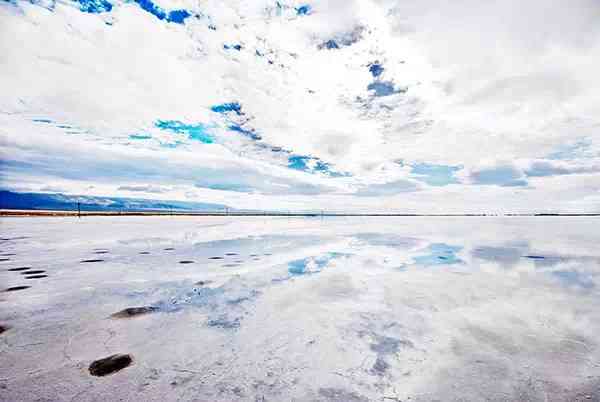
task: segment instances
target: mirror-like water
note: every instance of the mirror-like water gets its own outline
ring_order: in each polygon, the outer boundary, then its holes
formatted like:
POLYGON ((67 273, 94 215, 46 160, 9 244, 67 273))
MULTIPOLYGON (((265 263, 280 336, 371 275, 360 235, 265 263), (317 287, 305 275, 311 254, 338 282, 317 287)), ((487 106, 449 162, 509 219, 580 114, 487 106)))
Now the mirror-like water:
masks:
POLYGON ((369 218, 91 217, 87 218, 3 218, 1 249, 8 256, 0 261, 0 401, 66 400, 225 401, 409 401, 600 401, 600 219, 567 217, 369 218), (108 374, 92 375, 101 366, 108 374))

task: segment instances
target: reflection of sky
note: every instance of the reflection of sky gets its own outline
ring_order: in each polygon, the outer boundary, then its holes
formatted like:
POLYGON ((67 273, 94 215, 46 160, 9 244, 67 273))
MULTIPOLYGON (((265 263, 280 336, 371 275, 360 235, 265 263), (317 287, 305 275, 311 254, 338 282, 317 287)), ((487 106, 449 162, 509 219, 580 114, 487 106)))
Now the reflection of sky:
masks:
POLYGON ((419 265, 427 266, 438 265, 450 265, 464 262, 455 255, 463 248, 460 246, 454 246, 442 243, 433 243, 423 250, 424 254, 414 257, 414 262, 419 265))
POLYGON ((317 273, 324 269, 332 260, 341 257, 346 256, 346 254, 339 253, 335 252, 332 252, 313 257, 309 257, 297 260, 291 261, 288 265, 288 272, 292 275, 304 275, 308 274, 317 273))
POLYGON ((568 271, 559 270, 557 271, 552 271, 551 274, 558 278, 561 282, 567 285, 571 286, 576 286, 589 289, 590 288, 594 288, 595 284, 593 280, 590 276, 580 272, 574 270, 568 271))
POLYGON ((478 259, 496 262, 503 268, 517 268, 519 263, 535 267, 534 275, 544 275, 558 280, 560 284, 567 286, 574 286, 589 289, 595 287, 594 276, 579 269, 582 267, 592 266, 598 266, 598 260, 590 258, 568 255, 561 256, 557 255, 547 255, 529 249, 527 243, 517 247, 477 246, 472 251, 472 256, 478 259))
POLYGON ((472 252, 473 257, 484 260, 491 261, 495 261, 506 266, 512 266, 519 262, 523 253, 520 248, 514 247, 479 246, 474 248, 472 252))
MULTIPOLYGON (((534 277, 550 279, 561 286, 584 289, 595 288, 594 276, 580 269, 582 265, 597 264, 598 261, 573 257, 546 256, 539 252, 531 250, 527 242, 513 242, 509 245, 485 245, 471 246, 470 255, 474 258, 471 262, 459 258, 458 253, 470 247, 440 242, 429 242, 425 239, 392 234, 372 233, 352 234, 351 239, 359 239, 359 243, 351 242, 352 253, 340 251, 324 251, 316 254, 312 248, 319 243, 319 236, 304 237, 272 235, 194 243, 192 251, 197 259, 218 256, 223 259, 205 261, 208 267, 220 267, 227 279, 218 285, 206 287, 186 281, 165 283, 154 291, 144 293, 143 297, 155 300, 147 305, 158 307, 160 312, 177 312, 187 308, 202 309, 207 315, 206 326, 223 330, 235 330, 241 327, 246 313, 252 304, 257 302, 263 293, 273 286, 295 286, 288 279, 321 273, 341 258, 353 256, 357 259, 347 259, 346 266, 368 261, 373 262, 374 252, 386 262, 385 267, 392 267, 395 258, 403 256, 411 259, 416 266, 430 267, 435 266, 441 267, 460 264, 472 272, 480 261, 494 262, 504 269, 495 273, 503 276, 506 269, 521 270, 529 268, 528 272, 534 277), (267 255, 271 256, 286 255, 293 248, 301 250, 306 248, 308 255, 288 260, 284 265, 287 275, 283 274, 280 263, 263 266, 260 272, 250 273, 244 278, 234 274, 235 269, 241 269, 267 255)), ((404 274, 410 275, 410 271, 403 270, 404 274)))
MULTIPOLYGON (((386 381, 396 384, 414 380, 425 385, 419 391, 430 400, 478 400, 482 387, 497 400, 522 400, 522 378, 554 379, 557 373, 577 372, 599 358, 599 296, 595 286, 600 270, 597 223, 577 218, 414 218, 323 219, 211 217, 85 217, 79 220, 28 218, 27 226, 15 219, 2 220, 2 258, 0 281, 4 286, 31 285, 27 290, 1 294, 13 311, 1 324, 11 326, 1 337, 14 346, 4 350, 13 372, 3 395, 15 401, 31 381, 30 373, 40 367, 49 368, 39 373, 34 389, 55 401, 51 367, 70 367, 77 362, 99 358, 117 352, 130 353, 140 364, 136 367, 164 368, 164 385, 175 399, 189 399, 189 395, 202 395, 207 400, 256 400, 266 392, 265 400, 278 400, 292 389, 303 392, 318 380, 326 387, 337 380, 334 371, 348 377, 346 389, 321 391, 327 400, 382 400, 379 385, 386 381), (49 278, 30 282, 8 268, 29 265, 46 270, 49 278), (159 308, 139 317, 102 319, 126 308, 147 306, 159 308), (298 384, 285 383, 271 393, 270 384, 257 390, 253 385, 265 380, 277 382, 290 371, 298 384), (80 259, 93 257, 98 250, 105 250, 101 264, 79 264, 80 259), (221 389, 247 384, 243 397, 221 389), (428 387, 441 385, 448 384, 444 391, 431 394, 428 387), (212 378, 202 389, 197 387, 205 373, 212 378), (499 371, 508 388, 497 389, 499 371), (47 345, 60 345, 65 353, 54 353, 47 345), (357 399, 352 392, 365 396, 357 399)), ((84 390, 89 383, 76 369, 62 379, 84 390)), ((145 381, 134 366, 114 375, 124 381, 145 381)), ((157 388, 145 392, 141 400, 151 400, 157 388)), ((582 390, 575 379, 571 389, 582 390)))

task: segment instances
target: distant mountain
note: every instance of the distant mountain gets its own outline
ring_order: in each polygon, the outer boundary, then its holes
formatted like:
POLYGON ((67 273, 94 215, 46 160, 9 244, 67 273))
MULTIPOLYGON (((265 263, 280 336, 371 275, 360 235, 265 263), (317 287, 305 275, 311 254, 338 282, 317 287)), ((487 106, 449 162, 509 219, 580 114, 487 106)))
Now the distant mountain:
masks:
POLYGON ((8 191, 0 191, 0 209, 45 210, 77 210, 79 201, 81 210, 86 211, 140 211, 175 210, 182 211, 186 210, 201 211, 221 211, 227 209, 227 205, 206 203, 174 201, 164 201, 144 199, 72 195, 39 193, 20 193, 8 191))

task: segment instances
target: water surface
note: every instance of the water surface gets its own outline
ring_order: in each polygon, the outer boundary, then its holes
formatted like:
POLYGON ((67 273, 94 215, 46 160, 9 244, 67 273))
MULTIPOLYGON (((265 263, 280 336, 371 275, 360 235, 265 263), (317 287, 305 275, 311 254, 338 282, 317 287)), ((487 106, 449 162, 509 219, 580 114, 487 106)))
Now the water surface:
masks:
POLYGON ((522 401, 600 401, 600 292, 600 231, 598 218, 558 217, 371 218, 155 217, 90 217, 82 218, 3 218, 0 273, 0 401, 64 400, 227 401, 522 401), (103 378, 90 375, 91 362, 116 354, 132 356, 132 364, 103 378))

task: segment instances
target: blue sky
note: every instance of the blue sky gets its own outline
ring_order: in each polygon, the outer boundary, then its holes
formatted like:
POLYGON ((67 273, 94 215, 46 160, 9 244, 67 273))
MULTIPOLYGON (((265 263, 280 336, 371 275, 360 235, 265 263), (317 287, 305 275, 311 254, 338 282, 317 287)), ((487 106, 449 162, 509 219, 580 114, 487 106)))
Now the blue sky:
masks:
POLYGON ((95 0, 59 2, 10 0, 0 3, 0 137, 0 188, 16 191, 147 198, 226 204, 238 208, 296 210, 420 212, 522 212, 555 211, 599 212, 600 206, 600 82, 595 61, 600 59, 600 5, 593 0, 520 2, 513 0, 491 4, 470 0, 454 4, 439 0, 409 1, 378 0, 252 1, 148 1, 95 0))

